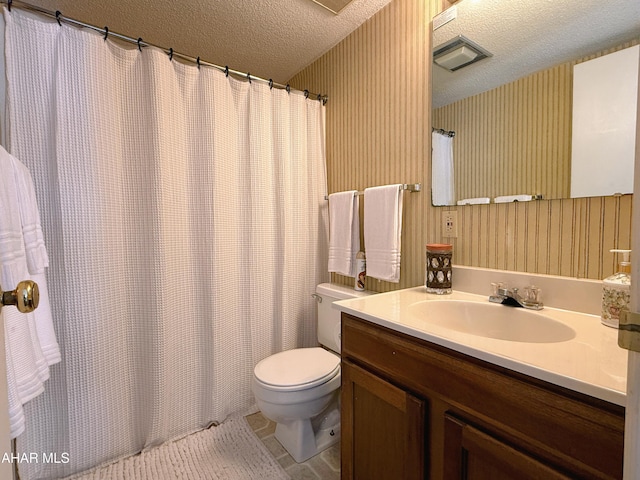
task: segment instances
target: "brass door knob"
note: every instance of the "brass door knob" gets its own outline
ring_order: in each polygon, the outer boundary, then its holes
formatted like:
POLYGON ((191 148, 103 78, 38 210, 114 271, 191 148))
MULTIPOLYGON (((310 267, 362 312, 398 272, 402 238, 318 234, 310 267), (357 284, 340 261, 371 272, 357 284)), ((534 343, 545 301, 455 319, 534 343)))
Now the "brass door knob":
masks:
POLYGON ((12 291, 7 291, 1 292, 1 303, 0 307, 10 305, 15 305, 18 310, 22 313, 28 313, 34 311, 37 307, 39 303, 39 291, 37 283, 30 280, 26 280, 18 283, 16 289, 12 291))

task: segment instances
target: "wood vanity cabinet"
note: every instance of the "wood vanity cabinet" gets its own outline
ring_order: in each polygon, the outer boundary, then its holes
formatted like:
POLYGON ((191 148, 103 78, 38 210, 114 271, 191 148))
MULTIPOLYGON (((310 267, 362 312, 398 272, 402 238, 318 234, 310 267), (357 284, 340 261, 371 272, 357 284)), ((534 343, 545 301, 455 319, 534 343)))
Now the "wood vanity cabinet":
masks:
POLYGON ((624 411, 623 407, 515 372, 435 344, 385 328, 344 313, 342 317, 342 444, 341 448, 342 478, 362 480, 431 479, 605 479, 622 478, 624 411))

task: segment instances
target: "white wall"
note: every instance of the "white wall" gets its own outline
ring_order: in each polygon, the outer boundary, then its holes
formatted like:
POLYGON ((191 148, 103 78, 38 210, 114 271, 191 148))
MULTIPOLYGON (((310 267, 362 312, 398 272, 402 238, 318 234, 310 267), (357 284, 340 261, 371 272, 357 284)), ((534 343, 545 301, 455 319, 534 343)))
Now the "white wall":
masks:
POLYGON ((638 53, 640 46, 636 45, 574 66, 573 85, 572 154, 571 177, 571 197, 606 196, 618 193, 625 194, 633 192, 633 175, 635 152, 636 120, 636 102, 638 93, 638 53))

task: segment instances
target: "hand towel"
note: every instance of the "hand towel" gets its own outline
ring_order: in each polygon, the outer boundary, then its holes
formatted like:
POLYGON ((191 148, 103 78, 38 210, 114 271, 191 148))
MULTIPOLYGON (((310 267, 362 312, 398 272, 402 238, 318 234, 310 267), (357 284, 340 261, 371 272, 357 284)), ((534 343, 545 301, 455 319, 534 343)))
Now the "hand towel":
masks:
POLYGON ((352 277, 356 276, 356 256, 360 248, 359 205, 359 199, 357 190, 329 194, 329 252, 328 271, 352 277))
POLYGON ((531 201, 533 197, 531 196, 533 195, 525 195, 524 194, 520 195, 500 196, 494 198, 494 202, 497 203, 505 203, 516 202, 531 201))
POLYGON ((365 249, 367 261, 367 276, 391 282, 398 283, 400 278, 401 238, 403 198, 401 185, 398 184, 364 189, 364 227, 365 249))
POLYGON ((53 325, 53 319, 49 299, 47 281, 45 271, 49 265, 49 261, 44 239, 32 176, 26 166, 5 151, 0 146, 0 155, 9 157, 12 163, 15 182, 17 188, 18 208, 20 215, 21 226, 28 269, 30 278, 39 285, 40 303, 38 307, 33 313, 33 319, 38 340, 47 365, 53 365, 61 360, 59 346, 57 342, 53 325))
POLYGON ((17 187, 13 175, 13 163, 10 156, 0 146, 0 169, 2 173, 0 181, 0 284, 6 291, 15 287, 19 281, 23 280, 26 273, 25 255, 21 222, 19 214, 17 187))
MULTIPOLYGON (((9 342, 7 337, 5 334, 6 371, 7 375, 8 405, 10 432, 10 438, 15 438, 21 434, 25 428, 25 418, 23 406, 18 394, 17 389, 9 342)), ((0 317, 4 316, 0 311, 0 317)))
POLYGON ((489 204, 490 202, 490 198, 488 197, 477 197, 475 198, 470 198, 464 199, 457 201, 457 205, 470 205, 485 204, 489 204))
MULTIPOLYGON (((0 178, 0 280, 0 284, 5 290, 14 289, 19 282, 30 278, 25 242, 25 232, 29 246, 34 253, 32 257, 34 270, 42 270, 38 275, 44 275, 44 268, 48 261, 39 229, 39 216, 35 204, 30 204, 27 198, 35 199, 32 190, 33 186, 30 175, 26 180, 24 174, 26 169, 2 148, 0 148, 0 170, 4 173, 0 178), (21 210, 20 203, 21 198, 25 202, 21 210), (25 187, 27 179, 30 186, 25 187)), ((36 320, 35 313, 22 314, 13 306, 2 307, 0 314, 4 322, 7 371, 7 381, 9 396, 9 412, 11 435, 18 434, 24 429, 24 417, 21 406, 44 391, 44 383, 49 377, 49 364, 42 351, 36 320)))
POLYGON ((61 355, 54 328, 47 281, 45 273, 32 274, 30 279, 38 284, 40 298, 38 308, 32 313, 34 318, 36 332, 40 347, 47 364, 51 366, 61 361, 61 355))
POLYGON ((0 155, 5 155, 9 157, 12 163, 15 181, 17 188, 19 213, 20 213, 21 226, 27 260, 28 269, 31 274, 43 273, 45 269, 49 265, 49 261, 45 246, 33 181, 30 173, 26 166, 2 149, 0 155))

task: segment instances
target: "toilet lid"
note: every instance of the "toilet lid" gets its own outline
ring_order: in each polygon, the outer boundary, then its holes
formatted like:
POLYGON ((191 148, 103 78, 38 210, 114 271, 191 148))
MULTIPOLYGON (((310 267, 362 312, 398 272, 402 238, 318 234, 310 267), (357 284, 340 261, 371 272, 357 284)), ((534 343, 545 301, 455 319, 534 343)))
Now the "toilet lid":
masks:
POLYGON ((324 383, 332 378, 340 371, 340 357, 320 347, 312 348, 301 348, 280 352, 264 359, 257 364, 254 370, 256 378, 265 385, 276 387, 291 387, 310 388, 324 383))

